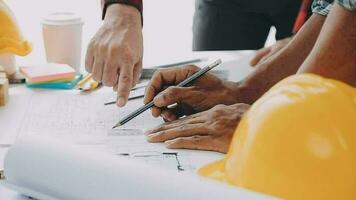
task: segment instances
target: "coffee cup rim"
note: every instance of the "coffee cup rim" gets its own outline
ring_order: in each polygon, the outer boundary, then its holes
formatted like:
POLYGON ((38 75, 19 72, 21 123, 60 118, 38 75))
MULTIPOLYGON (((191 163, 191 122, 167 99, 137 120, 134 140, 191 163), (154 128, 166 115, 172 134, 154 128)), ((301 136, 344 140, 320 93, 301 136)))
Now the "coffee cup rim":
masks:
POLYGON ((42 19, 42 24, 45 25, 70 25, 83 24, 83 22, 80 16, 76 15, 75 13, 69 12, 55 12, 49 14, 42 19))

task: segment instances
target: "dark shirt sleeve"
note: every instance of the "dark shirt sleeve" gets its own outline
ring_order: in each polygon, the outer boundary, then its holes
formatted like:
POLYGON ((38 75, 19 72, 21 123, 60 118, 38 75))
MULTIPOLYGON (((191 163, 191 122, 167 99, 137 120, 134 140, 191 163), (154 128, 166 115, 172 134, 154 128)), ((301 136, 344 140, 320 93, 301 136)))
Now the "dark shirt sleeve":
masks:
POLYGON ((115 3, 119 3, 129 5, 134 7, 138 9, 141 14, 141 20, 142 22, 143 12, 143 4, 142 0, 101 0, 102 12, 102 19, 106 18, 105 17, 105 14, 108 6, 115 3))

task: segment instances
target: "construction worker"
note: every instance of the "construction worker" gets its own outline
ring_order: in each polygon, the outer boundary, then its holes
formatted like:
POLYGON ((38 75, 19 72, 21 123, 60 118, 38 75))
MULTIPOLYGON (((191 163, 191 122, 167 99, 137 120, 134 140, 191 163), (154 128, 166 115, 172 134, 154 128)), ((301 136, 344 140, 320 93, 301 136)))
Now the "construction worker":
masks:
MULTIPOLYGON (((228 0, 196 0, 196 6, 193 27, 193 50, 221 50, 258 49, 264 46, 266 40, 271 26, 276 27, 276 39, 281 41, 274 46, 266 48, 258 53, 251 63, 252 65, 256 65, 257 63, 275 52, 285 45, 287 40, 281 40, 293 35, 293 25, 302 1, 298 0, 249 1, 239 0, 234 1, 228 0)), ((142 66, 143 49, 142 22, 142 0, 102 0, 104 22, 89 44, 87 51, 85 64, 87 71, 93 74, 93 78, 107 86, 113 87, 118 92, 117 105, 122 107, 126 104, 129 93, 131 89, 138 81, 142 66)), ((303 0, 309 2, 311 0, 303 0)), ((165 9, 173 9, 169 7, 165 9)))
POLYGON ((314 13, 302 28, 288 44, 280 51, 258 66, 250 75, 240 82, 235 83, 221 80, 212 75, 205 75, 190 87, 184 88, 171 86, 182 80, 199 69, 192 66, 181 68, 163 70, 156 73, 147 89, 144 102, 154 101, 156 107, 151 110, 154 117, 162 116, 169 121, 147 132, 149 142, 165 142, 169 148, 182 148, 212 150, 226 153, 235 129, 242 116, 254 102, 258 99, 275 84, 286 77, 294 74, 313 73, 329 78, 339 80, 352 86, 356 81, 356 28, 354 24, 356 19, 356 2, 352 0, 339 0, 333 4, 320 0, 314 2, 313 9, 314 13), (166 107, 174 103, 178 103, 178 107, 172 108, 166 107), (188 116, 178 120, 183 115, 188 116), (161 92, 166 87, 167 89, 161 92))

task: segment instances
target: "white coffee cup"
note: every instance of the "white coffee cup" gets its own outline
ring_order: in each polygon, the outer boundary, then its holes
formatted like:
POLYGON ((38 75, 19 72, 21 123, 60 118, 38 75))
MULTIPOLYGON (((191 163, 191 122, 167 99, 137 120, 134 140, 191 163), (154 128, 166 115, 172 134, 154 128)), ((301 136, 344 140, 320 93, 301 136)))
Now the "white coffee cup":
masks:
POLYGON ((82 30, 83 23, 80 17, 73 13, 65 12, 56 12, 58 13, 53 13, 44 18, 42 22, 44 44, 47 58, 47 62, 52 63, 56 63, 67 64, 76 70, 77 73, 80 73, 81 61, 81 52, 82 30))

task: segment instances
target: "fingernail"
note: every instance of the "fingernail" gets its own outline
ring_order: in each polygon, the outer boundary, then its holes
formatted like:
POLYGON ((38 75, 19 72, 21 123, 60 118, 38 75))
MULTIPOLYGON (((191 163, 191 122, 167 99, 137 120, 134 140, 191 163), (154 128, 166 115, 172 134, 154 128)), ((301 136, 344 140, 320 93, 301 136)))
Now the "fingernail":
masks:
POLYGON ((156 142, 161 142, 160 135, 162 134, 159 132, 155 132, 157 133, 153 133, 149 135, 147 135, 147 141, 155 143, 156 142))
POLYGON ((117 100, 117 104, 119 107, 123 107, 125 104, 126 103, 124 98, 123 97, 119 97, 118 102, 117 100))
POLYGON ((152 142, 155 136, 154 134, 150 134, 152 135, 147 135, 147 140, 148 142, 152 142))
POLYGON ((149 135, 153 133, 153 130, 151 129, 147 129, 144 133, 145 135, 149 135))

